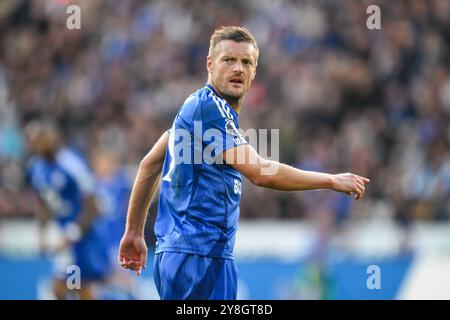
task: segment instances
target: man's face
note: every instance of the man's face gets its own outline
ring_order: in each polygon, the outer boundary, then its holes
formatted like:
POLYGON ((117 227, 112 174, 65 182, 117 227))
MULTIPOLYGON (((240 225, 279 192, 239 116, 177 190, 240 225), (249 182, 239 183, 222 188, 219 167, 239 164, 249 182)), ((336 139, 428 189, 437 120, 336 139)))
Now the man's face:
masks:
POLYGON ((249 88, 256 73, 256 62, 257 50, 250 42, 237 42, 230 40, 223 40, 218 43, 215 48, 215 53, 214 57, 208 56, 207 65, 211 80, 214 86, 224 98, 228 97, 232 99, 241 99, 249 88))
POLYGON ((56 133, 47 133, 41 128, 37 126, 31 125, 26 128, 26 137, 29 149, 33 153, 44 155, 51 155, 55 153, 58 147, 59 143, 59 139, 56 133))

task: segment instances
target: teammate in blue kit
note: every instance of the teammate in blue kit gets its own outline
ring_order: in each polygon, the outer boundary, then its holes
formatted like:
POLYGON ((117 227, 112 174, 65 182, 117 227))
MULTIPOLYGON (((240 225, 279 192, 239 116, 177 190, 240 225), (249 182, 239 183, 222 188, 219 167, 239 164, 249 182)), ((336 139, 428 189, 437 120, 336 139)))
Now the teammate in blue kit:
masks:
POLYGON ((118 261, 125 268, 135 270, 138 276, 146 265, 147 251, 143 233, 148 208, 155 191, 161 185, 158 213, 155 225, 155 232, 157 240, 154 262, 154 280, 161 299, 237 299, 237 268, 232 256, 239 214, 239 204, 242 191, 241 174, 256 185, 282 191, 295 191, 317 189, 330 189, 349 194, 356 193, 356 199, 363 197, 368 179, 354 174, 346 173, 336 175, 300 170, 281 163, 260 157, 239 133, 238 117, 245 94, 255 76, 259 51, 255 39, 246 28, 230 26, 217 29, 211 37, 207 60, 208 80, 206 85, 188 98, 177 113, 171 129, 164 133, 140 164, 131 194, 125 231, 120 247, 118 261), (277 168, 268 174, 264 168, 277 168))
POLYGON ((79 155, 62 144, 59 131, 55 124, 49 122, 35 121, 27 125, 26 132, 30 148, 34 155, 29 161, 27 179, 30 185, 36 193, 37 215, 41 223, 40 244, 42 250, 48 251, 43 238, 44 227, 51 219, 57 223, 63 236, 58 245, 49 250, 54 259, 54 275, 53 292, 57 299, 75 298, 86 299, 93 299, 92 283, 104 280, 109 274, 112 265, 108 259, 107 244, 107 227, 98 216, 98 210, 94 193, 94 180, 86 164, 79 155), (67 285, 67 279, 71 272, 67 273, 70 265, 76 265, 80 269, 81 286, 80 290, 69 291, 67 285), (78 296, 68 294, 77 292, 78 296))
POLYGON ((103 299, 112 300, 130 300, 135 298, 133 292, 135 288, 136 279, 130 274, 116 263, 119 247, 120 240, 122 236, 131 189, 131 182, 128 174, 124 168, 120 165, 120 153, 115 150, 112 146, 105 144, 101 144, 92 149, 90 158, 96 182, 95 187, 95 192, 102 220, 107 228, 107 245, 109 258, 113 266, 111 274, 108 278, 108 282, 102 285, 99 296, 103 299))

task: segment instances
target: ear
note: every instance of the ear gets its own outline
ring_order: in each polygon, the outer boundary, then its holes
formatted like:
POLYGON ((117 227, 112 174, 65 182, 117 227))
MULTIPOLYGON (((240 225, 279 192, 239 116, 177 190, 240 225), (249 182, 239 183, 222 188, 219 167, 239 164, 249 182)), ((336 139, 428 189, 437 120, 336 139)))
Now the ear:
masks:
POLYGON ((207 58, 207 62, 206 64, 208 72, 211 73, 213 68, 213 63, 212 59, 210 55, 208 55, 207 58))

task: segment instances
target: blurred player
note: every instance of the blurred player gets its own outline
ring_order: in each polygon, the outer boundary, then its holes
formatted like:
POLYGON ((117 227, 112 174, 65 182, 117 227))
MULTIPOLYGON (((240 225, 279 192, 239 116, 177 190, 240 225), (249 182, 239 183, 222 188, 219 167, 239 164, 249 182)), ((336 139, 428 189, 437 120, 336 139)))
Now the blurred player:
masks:
POLYGON ((107 282, 102 286, 101 293, 102 298, 110 300, 123 299, 134 299, 133 290, 135 286, 135 279, 126 271, 118 266, 116 262, 119 249, 119 245, 123 232, 129 198, 131 190, 131 182, 125 170, 120 166, 119 159, 119 155, 109 147, 101 145, 92 149, 90 157, 96 181, 95 191, 97 198, 102 219, 107 228, 107 240, 108 252, 112 267, 112 273, 107 282))
POLYGON ((28 180, 31 186, 36 192, 37 214, 41 224, 40 241, 41 249, 48 251, 44 241, 44 226, 51 220, 55 221, 59 227, 63 236, 61 240, 51 251, 54 257, 54 278, 53 289, 56 299, 65 299, 73 296, 74 291, 69 291, 66 283, 68 275, 67 267, 71 265, 79 266, 81 273, 81 288, 76 291, 81 299, 93 299, 94 297, 91 287, 92 282, 103 280, 108 274, 111 266, 108 260, 106 234, 107 230, 103 224, 98 222, 98 210, 94 193, 94 180, 85 162, 73 151, 63 145, 59 130, 54 123, 36 121, 28 124, 26 131, 29 146, 34 156, 30 159, 28 169, 28 180))
POLYGON ((241 194, 241 173, 255 185, 282 191, 295 191, 315 189, 329 189, 349 194, 356 193, 356 200, 363 197, 368 179, 354 174, 347 173, 335 175, 301 170, 260 157, 238 132, 238 117, 244 96, 255 77, 259 51, 255 39, 247 29, 238 27, 223 27, 216 30, 211 37, 209 53, 207 60, 208 79, 207 84, 187 99, 176 116, 171 129, 163 135, 141 162, 131 195, 125 233, 122 239, 118 260, 123 267, 135 270, 138 275, 146 264, 147 250, 143 235, 144 225, 149 204, 159 183, 158 175, 162 173, 160 198, 155 230, 157 241, 154 262, 154 278, 161 299, 237 299, 237 270, 233 258, 233 250, 239 214, 239 205, 241 194), (179 144, 188 144, 192 155, 213 149, 213 162, 179 162, 179 144), (206 132, 215 134, 215 140, 204 138, 206 132), (272 174, 266 174, 265 168, 276 167, 272 174))

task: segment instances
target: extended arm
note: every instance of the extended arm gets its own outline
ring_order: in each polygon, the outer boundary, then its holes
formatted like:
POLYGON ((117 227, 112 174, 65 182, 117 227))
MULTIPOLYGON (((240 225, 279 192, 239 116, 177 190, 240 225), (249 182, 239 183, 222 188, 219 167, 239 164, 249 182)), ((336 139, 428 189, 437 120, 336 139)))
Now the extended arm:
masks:
POLYGON ((356 193, 356 200, 363 197, 365 190, 364 184, 371 180, 351 173, 333 174, 301 170, 275 161, 265 159, 260 156, 253 147, 247 144, 230 149, 224 152, 223 155, 225 162, 231 165, 254 184, 260 186, 282 191, 295 191, 319 189, 329 189, 347 194, 356 193))

